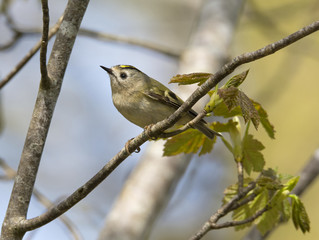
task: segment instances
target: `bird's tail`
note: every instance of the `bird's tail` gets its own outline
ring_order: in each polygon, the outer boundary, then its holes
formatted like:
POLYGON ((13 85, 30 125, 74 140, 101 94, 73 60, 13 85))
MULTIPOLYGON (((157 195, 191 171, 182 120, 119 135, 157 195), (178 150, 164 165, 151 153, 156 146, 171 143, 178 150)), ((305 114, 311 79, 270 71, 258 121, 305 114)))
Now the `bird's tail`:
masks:
POLYGON ((207 127, 204 123, 201 122, 197 124, 193 127, 195 128, 202 132, 204 134, 209 138, 212 139, 216 136, 223 136, 220 133, 213 130, 207 127))

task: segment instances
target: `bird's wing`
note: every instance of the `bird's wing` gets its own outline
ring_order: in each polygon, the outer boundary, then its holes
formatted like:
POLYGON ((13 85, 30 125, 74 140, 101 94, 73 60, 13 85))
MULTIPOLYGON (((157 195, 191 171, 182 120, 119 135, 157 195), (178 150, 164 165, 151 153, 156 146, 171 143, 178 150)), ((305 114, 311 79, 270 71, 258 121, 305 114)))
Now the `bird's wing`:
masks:
MULTIPOLYGON (((181 99, 174 93, 168 89, 162 90, 157 87, 152 87, 152 88, 144 93, 147 96, 155 100, 174 108, 177 110, 180 106, 184 103, 182 99, 181 99)), ((193 110, 191 109, 188 111, 191 116, 196 118, 197 114, 194 110, 193 110)), ((201 121, 205 123, 207 123, 202 119, 201 121)))

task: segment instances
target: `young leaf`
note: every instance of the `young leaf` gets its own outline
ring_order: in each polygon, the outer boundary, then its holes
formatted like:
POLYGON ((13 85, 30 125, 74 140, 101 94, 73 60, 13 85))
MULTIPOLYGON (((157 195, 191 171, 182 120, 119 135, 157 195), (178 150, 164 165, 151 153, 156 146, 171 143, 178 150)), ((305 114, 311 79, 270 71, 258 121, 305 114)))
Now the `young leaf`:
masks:
POLYGON ((243 84, 242 83, 246 78, 248 74, 249 70, 247 70, 239 74, 234 76, 229 80, 227 82, 224 86, 226 88, 232 87, 236 87, 236 89, 239 85, 243 84))
POLYGON ((258 220, 257 227, 263 236, 264 235, 270 230, 274 228, 278 222, 280 218, 280 212, 278 208, 278 205, 276 205, 264 213, 262 215, 258 220))
POLYGON ((239 106, 239 89, 235 87, 231 87, 227 88, 222 88, 218 89, 217 93, 221 99, 222 98, 224 101, 224 102, 228 108, 229 112, 230 111, 234 108, 238 106, 239 106))
POLYGON ((260 120, 258 113, 253 104, 251 100, 244 92, 240 91, 239 92, 239 105, 242 111, 243 119, 244 117, 245 122, 247 122, 250 120, 251 120, 257 130, 260 120))
POLYGON ((266 131, 269 137, 273 139, 275 138, 275 132, 274 127, 269 121, 267 112, 266 112, 258 102, 253 101, 254 106, 258 113, 260 118, 260 121, 262 125, 266 131))
POLYGON ((258 178, 257 183, 260 187, 262 187, 268 190, 278 190, 283 188, 284 186, 278 179, 270 178, 272 177, 262 175, 262 176, 258 178))
POLYGON ((303 233, 311 231, 310 230, 310 221, 304 206, 298 196, 294 195, 290 195, 292 202, 292 217, 294 225, 296 229, 300 228, 303 233))
POLYGON ((229 132, 231 128, 236 128, 236 127, 238 123, 239 122, 236 122, 231 119, 226 123, 216 122, 211 123, 210 126, 212 126, 215 131, 220 132, 229 132))
MULTIPOLYGON (((268 191, 264 190, 260 191, 258 195, 250 202, 246 204, 235 210, 234 211, 232 217, 233 220, 236 221, 244 220, 252 216, 258 211, 264 208, 266 205, 268 201, 268 191)), ((238 226, 234 229, 238 230, 242 229, 251 225, 253 222, 244 225, 238 226)), ((257 224, 259 221, 257 218, 255 221, 257 224)))
POLYGON ((248 135, 245 135, 242 142, 243 156, 244 156, 243 165, 246 172, 250 175, 251 171, 260 172, 261 172, 265 164, 264 158, 261 152, 260 151, 264 149, 264 147, 262 143, 255 139, 253 137, 251 134, 246 134, 248 135))
POLYGON ((225 118, 228 118, 236 116, 241 115, 241 110, 239 106, 236 107, 229 111, 228 107, 227 106, 224 102, 221 103, 215 106, 215 108, 213 110, 214 115, 217 116, 221 116, 225 118))
POLYGON ((178 85, 187 85, 197 83, 199 85, 203 84, 206 80, 212 76, 212 74, 210 73, 191 73, 189 74, 183 74, 181 75, 179 74, 171 78, 170 82, 168 83, 178 83, 178 85))
POLYGON ((202 155, 211 152, 212 149, 215 142, 216 142, 216 138, 215 137, 213 141, 209 139, 203 134, 197 130, 195 129, 188 129, 188 130, 184 132, 172 137, 173 138, 168 139, 164 145, 164 151, 163 156, 172 156, 183 153, 189 154, 190 153, 196 153, 201 149, 198 155, 202 155))
POLYGON ((218 89, 218 94, 224 101, 224 102, 228 108, 229 112, 230 111, 239 106, 241 110, 242 115, 245 121, 246 122, 250 120, 252 121, 256 129, 257 129, 260 121, 259 115, 251 100, 241 91, 237 88, 231 86, 231 87, 224 89, 225 88, 218 89))
MULTIPOLYGON (((238 185, 237 183, 229 186, 224 190, 224 193, 223 204, 225 204, 227 203, 238 194, 238 185)), ((248 177, 244 179, 244 187, 247 187, 249 183, 253 182, 253 179, 248 177)))

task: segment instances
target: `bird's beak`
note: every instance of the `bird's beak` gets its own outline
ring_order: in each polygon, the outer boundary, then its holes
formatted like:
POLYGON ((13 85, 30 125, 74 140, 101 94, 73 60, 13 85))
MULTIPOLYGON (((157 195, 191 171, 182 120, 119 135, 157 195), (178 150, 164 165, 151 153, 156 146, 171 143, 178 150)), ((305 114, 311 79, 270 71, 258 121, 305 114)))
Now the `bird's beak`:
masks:
POLYGON ((100 65, 101 68, 107 72, 109 73, 107 74, 113 75, 114 75, 114 74, 111 68, 103 67, 105 66, 100 65))

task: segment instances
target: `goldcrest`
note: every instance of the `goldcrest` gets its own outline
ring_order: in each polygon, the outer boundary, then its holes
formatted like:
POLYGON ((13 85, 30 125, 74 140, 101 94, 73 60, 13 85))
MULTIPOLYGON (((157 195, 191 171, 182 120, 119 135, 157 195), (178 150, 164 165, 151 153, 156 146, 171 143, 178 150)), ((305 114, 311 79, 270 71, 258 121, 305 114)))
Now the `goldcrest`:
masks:
MULTIPOLYGON (((109 74, 111 82, 112 98, 114 105, 121 114, 129 121, 143 128, 151 124, 154 124, 166 118, 176 111, 183 103, 184 101, 162 84, 131 65, 117 65, 111 68, 100 66, 103 69, 109 74)), ((193 126, 207 136, 208 138, 213 139, 215 135, 220 135, 220 134, 207 127, 205 121, 201 120, 193 126)), ((197 114, 194 110, 190 109, 175 125, 182 125, 192 120, 197 114)))

